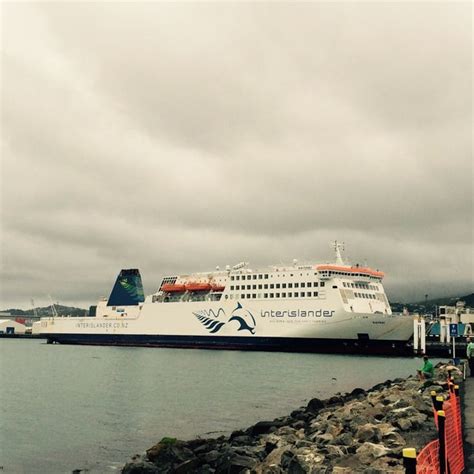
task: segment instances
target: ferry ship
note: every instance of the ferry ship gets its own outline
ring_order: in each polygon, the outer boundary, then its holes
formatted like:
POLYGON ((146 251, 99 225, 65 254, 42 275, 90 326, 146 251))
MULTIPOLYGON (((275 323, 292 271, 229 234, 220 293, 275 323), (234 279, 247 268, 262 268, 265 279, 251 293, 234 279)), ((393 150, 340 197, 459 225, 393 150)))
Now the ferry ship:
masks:
POLYGON ((342 246, 335 242, 336 262, 329 264, 299 264, 295 259, 291 265, 273 266, 255 271, 245 262, 221 270, 164 277, 156 292, 145 298, 139 269, 122 269, 108 299, 100 299, 93 317, 64 317, 42 318, 40 331, 50 343, 144 346, 192 348, 375 354, 401 355, 411 352, 410 339, 413 333, 413 318, 406 315, 393 314, 382 284, 384 273, 366 266, 345 264, 341 254, 342 246))

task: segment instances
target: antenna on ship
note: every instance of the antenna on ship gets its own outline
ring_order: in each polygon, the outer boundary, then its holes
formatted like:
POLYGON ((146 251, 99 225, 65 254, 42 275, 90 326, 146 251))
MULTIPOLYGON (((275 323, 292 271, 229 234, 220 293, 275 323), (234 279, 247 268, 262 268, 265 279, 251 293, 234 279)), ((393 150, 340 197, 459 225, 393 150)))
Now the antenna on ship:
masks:
POLYGON ((344 265, 344 261, 341 254, 341 250, 344 251, 344 242, 340 243, 339 244, 337 240, 335 240, 333 246, 334 244, 334 248, 336 256, 336 264, 340 265, 344 265))

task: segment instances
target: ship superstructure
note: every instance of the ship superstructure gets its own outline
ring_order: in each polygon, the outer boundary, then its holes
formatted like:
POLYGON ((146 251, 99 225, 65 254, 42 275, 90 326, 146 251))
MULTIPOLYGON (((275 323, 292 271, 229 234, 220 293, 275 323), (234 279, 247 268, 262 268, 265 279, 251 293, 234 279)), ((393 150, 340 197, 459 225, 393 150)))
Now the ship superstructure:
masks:
POLYGON ((405 350, 413 331, 412 317, 393 315, 382 284, 383 272, 365 266, 345 264, 341 254, 341 245, 335 242, 336 262, 328 264, 299 264, 296 260, 290 265, 280 265, 258 270, 251 269, 247 262, 209 272, 167 276, 162 281, 157 291, 145 298, 139 272, 135 269, 122 270, 108 299, 100 300, 94 318, 50 318, 42 320, 42 331, 51 342, 139 345, 309 351, 398 353, 405 350))

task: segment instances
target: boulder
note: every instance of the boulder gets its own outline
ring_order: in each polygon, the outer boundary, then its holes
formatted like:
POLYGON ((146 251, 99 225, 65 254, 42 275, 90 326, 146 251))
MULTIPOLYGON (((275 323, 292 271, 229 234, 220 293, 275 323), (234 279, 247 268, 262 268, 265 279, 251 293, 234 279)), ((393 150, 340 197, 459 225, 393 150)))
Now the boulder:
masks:
POLYGON ((193 472, 195 472, 196 468, 200 465, 200 463, 199 459, 195 457, 187 460, 179 464, 174 466, 173 473, 174 474, 185 474, 193 472))
POLYGON ((128 463, 124 466, 122 470, 122 474, 156 474, 164 472, 158 468, 158 467, 151 463, 146 461, 141 460, 136 462, 134 461, 128 463))
POLYGON ((298 449, 288 463, 287 472, 293 474, 298 474, 313 473, 317 472, 317 469, 322 466, 325 460, 325 456, 309 448, 302 448, 298 449))
POLYGON ((284 426, 284 422, 273 420, 275 421, 261 421, 257 423, 247 430, 250 434, 252 436, 257 436, 262 434, 269 433, 272 429, 273 431, 280 427, 284 426))
POLYGON ((376 459, 385 456, 391 451, 382 444, 376 444, 368 442, 364 442, 358 449, 357 447, 356 453, 358 458, 362 464, 368 464, 372 463, 376 459))
POLYGON ((306 408, 306 411, 312 413, 318 413, 321 409, 325 407, 325 406, 324 402, 317 398, 315 398, 310 400, 306 408))
POLYGON ((398 427, 403 431, 407 431, 411 429, 412 428, 412 424, 409 418, 402 418, 398 420, 396 420, 394 424, 398 427))
POLYGON ((356 432, 355 437, 358 441, 362 442, 371 441, 378 441, 382 438, 381 433, 377 426, 370 423, 366 423, 358 428, 356 432))
POLYGON ((258 461, 254 458, 246 456, 238 455, 233 453, 222 456, 216 466, 216 472, 220 473, 233 474, 238 474, 246 470, 252 470, 256 465, 258 461))

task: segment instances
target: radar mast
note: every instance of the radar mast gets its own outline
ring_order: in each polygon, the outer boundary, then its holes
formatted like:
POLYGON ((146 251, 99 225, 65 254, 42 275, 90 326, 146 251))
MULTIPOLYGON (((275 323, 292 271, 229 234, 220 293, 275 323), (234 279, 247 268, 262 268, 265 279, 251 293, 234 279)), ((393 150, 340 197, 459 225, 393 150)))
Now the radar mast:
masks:
POLYGON ((344 251, 344 242, 340 243, 336 240, 335 239, 334 244, 333 244, 336 256, 336 264, 339 265, 345 265, 345 263, 342 257, 341 250, 344 251))

